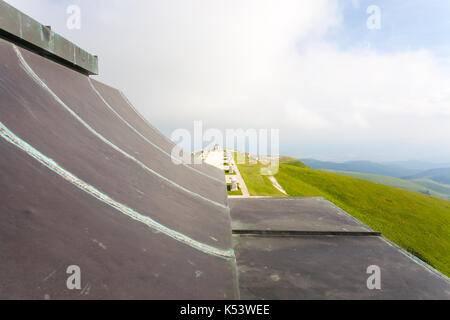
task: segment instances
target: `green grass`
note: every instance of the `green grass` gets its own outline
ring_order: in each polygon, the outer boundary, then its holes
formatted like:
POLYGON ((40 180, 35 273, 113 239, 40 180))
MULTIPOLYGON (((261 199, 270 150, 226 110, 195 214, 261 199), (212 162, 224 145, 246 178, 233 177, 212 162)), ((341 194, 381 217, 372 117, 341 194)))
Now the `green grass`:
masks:
POLYGON ((383 184, 390 186, 413 191, 418 192, 436 197, 447 200, 450 200, 450 187, 443 184, 438 183, 426 178, 422 179, 408 180, 386 176, 372 174, 353 172, 322 169, 324 171, 350 176, 364 180, 370 181, 383 184))
POLYGON ((238 161, 236 153, 234 157, 240 173, 245 182, 248 190, 251 196, 265 196, 282 197, 286 196, 275 188, 267 177, 260 174, 260 169, 264 166, 260 163, 254 164, 249 164, 248 157, 246 159, 245 164, 239 164, 238 161))
POLYGON ((295 158, 288 157, 282 156, 280 156, 279 160, 280 162, 285 164, 294 166, 302 168, 308 168, 308 166, 302 162, 295 158))
MULTIPOLYGON (((279 173, 275 176, 279 183, 291 197, 312 197, 319 196, 324 197, 376 231, 382 232, 384 236, 450 277, 450 201, 445 200, 412 191, 401 189, 348 176, 311 169, 296 159, 282 159, 279 173)), ((255 165, 237 164, 252 196, 284 196, 273 187, 266 177, 260 176, 261 163, 255 165)))

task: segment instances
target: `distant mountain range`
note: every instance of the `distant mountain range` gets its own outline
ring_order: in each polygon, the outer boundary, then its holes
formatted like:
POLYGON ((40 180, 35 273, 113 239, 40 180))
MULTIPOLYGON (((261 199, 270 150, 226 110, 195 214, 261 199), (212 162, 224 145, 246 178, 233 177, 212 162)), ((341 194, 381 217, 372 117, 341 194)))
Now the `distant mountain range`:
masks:
POLYGON ((423 161, 398 161, 394 162, 387 162, 383 164, 390 165, 394 165, 394 166, 406 168, 416 170, 425 171, 433 169, 442 168, 450 168, 450 162, 445 163, 445 162, 440 163, 436 163, 423 161))
POLYGON ((433 164, 431 163, 410 161, 404 162, 378 163, 369 161, 350 161, 341 163, 335 162, 320 161, 313 159, 302 159, 301 161, 313 169, 317 169, 324 170, 355 177, 366 180, 385 184, 401 188, 428 194, 445 199, 450 200, 450 164, 433 164), (442 168, 432 166, 447 166, 442 168))
POLYGON ((439 183, 450 185, 450 168, 435 168, 437 169, 433 169, 422 172, 420 172, 420 173, 404 178, 409 180, 425 178, 432 180, 439 183))
POLYGON ((386 163, 379 163, 368 161, 350 161, 341 163, 335 162, 322 161, 313 159, 299 159, 311 168, 316 169, 323 169, 354 172, 374 174, 394 177, 399 178, 420 174, 423 170, 418 169, 414 169, 407 167, 394 163, 384 164, 386 163))

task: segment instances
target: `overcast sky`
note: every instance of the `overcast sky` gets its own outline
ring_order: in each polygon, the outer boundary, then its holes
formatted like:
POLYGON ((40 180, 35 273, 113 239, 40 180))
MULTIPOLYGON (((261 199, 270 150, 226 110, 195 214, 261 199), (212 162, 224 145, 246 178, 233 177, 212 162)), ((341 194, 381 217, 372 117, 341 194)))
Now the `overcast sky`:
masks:
POLYGON ((194 120, 202 120, 206 128, 277 128, 281 130, 280 154, 300 157, 312 157, 324 160, 428 160, 442 162, 450 162, 450 0, 273 0, 156 0, 6 0, 11 4, 99 57, 100 61, 100 80, 122 90, 148 120, 169 136, 177 128, 192 129, 194 120), (66 25, 69 15, 65 12, 71 3, 81 7, 81 30, 69 30, 66 25), (381 29, 369 29, 367 7, 377 4, 381 11, 381 29))

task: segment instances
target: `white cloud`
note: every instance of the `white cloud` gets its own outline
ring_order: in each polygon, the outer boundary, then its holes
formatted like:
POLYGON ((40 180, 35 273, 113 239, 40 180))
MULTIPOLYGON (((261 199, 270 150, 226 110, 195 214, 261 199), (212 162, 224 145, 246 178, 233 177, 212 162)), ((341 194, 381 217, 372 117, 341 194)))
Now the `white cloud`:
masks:
MULTIPOLYGON (((45 0, 36 1, 10 0, 32 15, 55 27, 54 29, 100 56, 100 80, 122 89, 149 120, 166 132, 179 127, 191 128, 194 120, 203 120, 206 126, 224 128, 250 128, 273 127, 282 129, 281 150, 292 155, 300 155, 308 152, 307 147, 297 136, 308 136, 310 144, 323 145, 322 154, 327 157, 327 144, 343 144, 342 153, 362 158, 390 158, 395 150, 398 158, 415 158, 419 150, 450 158, 450 152, 438 147, 450 138, 450 72, 449 61, 438 60, 428 49, 382 53, 370 48, 357 47, 343 51, 337 44, 324 40, 324 34, 342 24, 342 16, 336 0, 293 1, 191 0, 139 1, 79 0, 83 17, 81 33, 65 30, 65 2, 45 0), (362 148, 368 141, 374 145, 385 146, 372 151, 362 148)), ((360 1, 353 1, 356 7, 360 1)))
POLYGON ((293 104, 287 104, 282 112, 283 117, 281 121, 296 128, 300 131, 305 129, 312 130, 319 130, 324 129, 330 126, 330 123, 321 116, 313 111, 302 106, 293 104))

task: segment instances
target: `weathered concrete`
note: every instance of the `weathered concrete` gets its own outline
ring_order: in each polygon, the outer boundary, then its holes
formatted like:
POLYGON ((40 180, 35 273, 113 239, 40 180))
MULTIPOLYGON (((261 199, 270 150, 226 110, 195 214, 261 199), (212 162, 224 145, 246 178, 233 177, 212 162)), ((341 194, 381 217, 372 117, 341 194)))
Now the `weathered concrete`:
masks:
POLYGON ((430 270, 423 263, 416 261, 401 250, 379 237, 353 237, 337 236, 321 237, 311 236, 288 238, 234 236, 236 254, 238 263, 241 299, 407 299, 450 299, 450 284, 441 274, 430 270), (372 265, 381 267, 381 290, 368 290, 367 283, 368 277, 367 268, 372 265))
POLYGON ((323 198, 251 198, 247 199, 230 199, 234 245, 238 266, 241 298, 246 299, 450 299, 450 283, 449 279, 426 264, 404 251, 323 198), (367 286, 368 277, 367 268, 373 264, 381 268, 381 290, 369 290, 367 286))
POLYGON ((349 232, 374 232, 371 229, 364 225, 342 210, 323 198, 259 198, 237 199, 234 198, 229 200, 231 210, 233 230, 264 230, 287 231, 326 231, 349 232))
MULTIPOLYGON (((230 220, 224 184, 182 166, 177 166, 157 148, 153 147, 115 115, 95 93, 86 76, 20 48, 22 56, 46 87, 26 71, 11 43, 0 40, 0 216, 0 299, 133 299, 233 299, 238 297, 233 258, 230 220), (74 264, 81 268, 82 290, 68 291, 66 268, 74 264), (224 206, 218 205, 195 195, 199 194, 224 206), (153 173, 138 163, 153 169, 153 173), (136 216, 128 215, 131 209, 136 216)), ((125 112, 126 106, 118 91, 95 82, 111 105, 137 124, 139 120, 130 112, 125 112)), ((155 140, 159 147, 168 150, 171 144, 141 121, 142 135, 155 140)))

